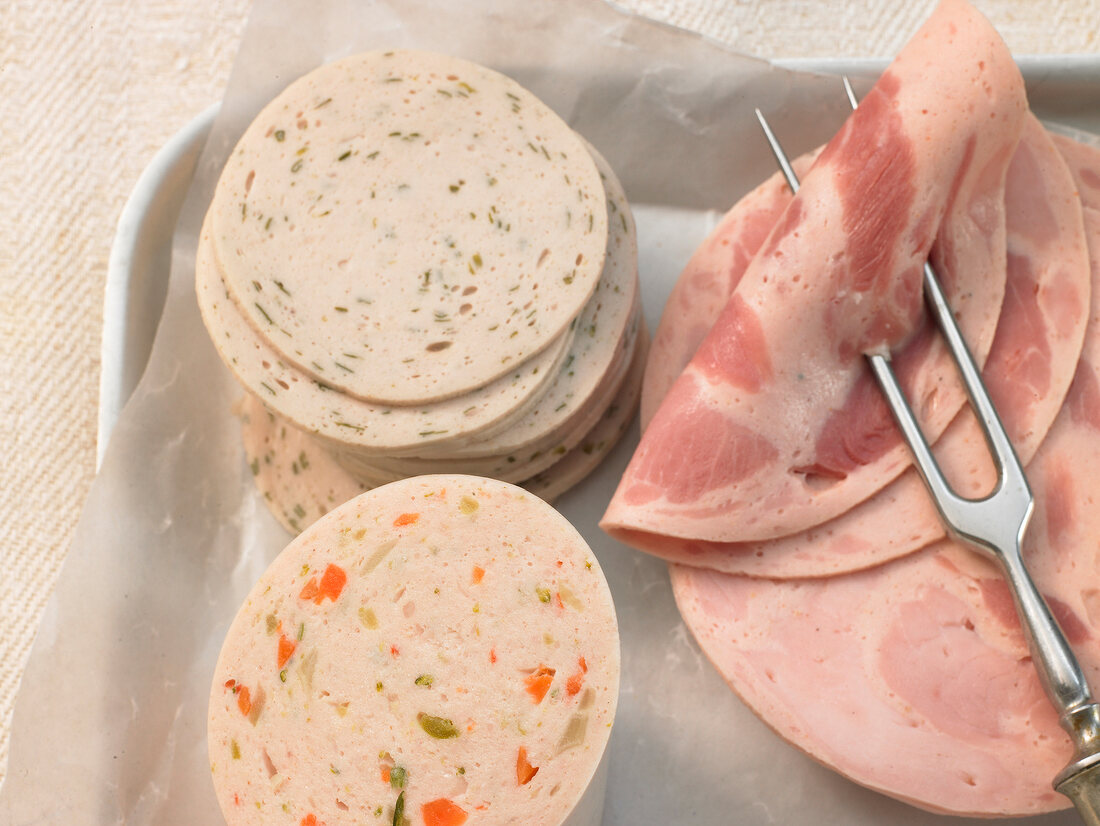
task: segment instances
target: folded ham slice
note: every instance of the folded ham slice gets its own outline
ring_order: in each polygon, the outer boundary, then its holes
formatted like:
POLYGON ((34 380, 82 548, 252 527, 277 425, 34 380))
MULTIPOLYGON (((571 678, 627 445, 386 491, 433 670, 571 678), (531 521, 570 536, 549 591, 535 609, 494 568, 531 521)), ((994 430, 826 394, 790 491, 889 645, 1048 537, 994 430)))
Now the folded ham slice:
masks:
MULTIPOLYGON (((1006 180, 1007 294, 983 377, 1022 461, 1029 462, 1056 417, 1071 381, 1084 338, 1091 279, 1078 187, 1054 142, 1034 116, 1029 116, 1006 180)), ((809 530, 762 542, 706 542, 635 531, 618 533, 622 540, 670 560, 729 572, 771 577, 798 577, 831 575, 874 565, 905 554, 944 537, 944 527, 915 469, 909 469, 879 492, 837 518, 809 530)), ((709 248, 745 250, 754 240, 744 221, 726 219, 690 263, 669 302, 683 309, 664 320, 647 375, 647 401, 660 400, 668 388, 675 365, 685 363, 703 335, 693 332, 714 320, 718 311, 703 315, 714 303, 694 300, 709 248)), ((936 450, 942 467, 964 496, 979 496, 991 489, 995 476, 983 438, 969 408, 963 409, 942 436, 936 450)), ((733 210, 761 221, 775 214, 783 199, 772 179, 747 198, 748 206, 733 210)))
MULTIPOLYGON (((810 580, 765 580, 676 565, 671 567, 674 593, 685 622, 728 683, 776 732, 819 760, 860 783, 930 810, 977 815, 1024 815, 1065 808, 1070 802, 1051 791, 1050 782, 1073 751, 1039 685, 1006 585, 993 566, 973 552, 944 541, 903 558, 856 574, 810 580)), ((1027 470, 1037 505, 1024 545, 1025 560, 1094 687, 1100 685, 1100 491, 1100 477, 1093 470, 1100 462, 1100 290, 1093 290, 1084 348, 1062 410, 1027 470)), ((1100 151, 1059 141, 1079 182, 1094 274, 1100 278, 1100 151)))
POLYGON ((899 56, 817 160, 692 361, 674 385, 649 426, 605 516, 605 525, 715 541, 764 539, 804 529, 838 515, 876 491, 908 465, 908 455, 862 359, 865 352, 885 348, 900 350, 895 363, 927 434, 939 435, 963 403, 963 394, 946 380, 954 368, 923 318, 920 271, 935 237, 937 268, 980 362, 988 351, 1003 295, 1004 259, 1003 192, 1005 172, 1019 138, 1026 109, 1022 80, 1003 42, 979 14, 960 0, 946 0, 899 56))
MULTIPOLYGON (((672 385, 683 371, 719 316, 752 261, 792 199, 791 192, 781 173, 776 172, 735 204, 692 255, 665 303, 658 329, 654 336, 645 370, 640 408, 641 426, 645 430, 672 385)), ((820 152, 820 148, 791 162, 797 176, 803 178, 820 152)))

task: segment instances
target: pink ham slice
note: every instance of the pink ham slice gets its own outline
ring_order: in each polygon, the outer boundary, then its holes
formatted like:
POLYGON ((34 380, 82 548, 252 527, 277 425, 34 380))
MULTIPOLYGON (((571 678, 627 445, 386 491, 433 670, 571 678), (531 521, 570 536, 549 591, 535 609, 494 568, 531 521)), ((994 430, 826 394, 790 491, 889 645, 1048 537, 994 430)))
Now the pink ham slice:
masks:
MULTIPOLYGON (((692 255, 666 301, 658 328, 651 344, 645 371, 640 407, 640 419, 644 430, 672 385, 683 371, 719 316, 752 261, 791 200, 791 193, 781 173, 777 172, 737 202, 725 215, 709 236, 692 255)), ((804 177, 819 153, 819 149, 792 161, 792 165, 799 179, 804 177)))
MULTIPOLYGON (((685 622, 728 683, 775 731, 817 759, 862 784, 931 810, 980 815, 1023 815, 1065 808, 1069 803, 1050 789, 1051 778, 1067 763, 1072 750, 1040 688, 1005 584, 994 568, 976 554, 945 541, 871 570, 826 579, 777 581, 730 575, 686 566, 671 565, 673 590, 685 622)), ((1100 461, 1100 291, 1093 290, 1085 345, 1063 408, 1027 471, 1036 496, 1036 511, 1025 542, 1025 558, 1093 686, 1100 686, 1100 477, 1093 471, 1100 461)), ((1071 163, 1080 185, 1094 276, 1100 275, 1100 151, 1074 147, 1071 163)))
MULTIPOLYGON (((1030 460, 1055 419, 1071 381, 1084 338, 1091 279, 1077 184, 1053 141, 1034 117, 1030 115, 1006 180, 1007 291, 998 329, 982 375, 1023 462, 1030 460)), ((670 560, 729 572, 781 578, 831 575, 868 567, 908 553, 944 537, 944 528, 915 470, 911 468, 880 491, 846 513, 816 528, 767 542, 715 543, 637 532, 620 532, 619 539, 670 560)), ((978 496, 992 488, 993 472, 982 436, 968 409, 964 409, 946 430, 936 449, 942 465, 963 495, 978 496)), ((650 399, 662 396, 669 385, 660 385, 691 343, 689 333, 709 321, 701 316, 707 302, 688 302, 696 279, 691 261, 674 295, 682 306, 698 306, 697 316, 685 325, 683 313, 672 318, 677 331, 666 335, 662 349, 652 359, 658 367, 648 372, 650 399)), ((728 246, 720 246, 718 232, 703 249, 717 246, 738 248, 749 241, 731 240, 728 246)))
POLYGON ((907 344, 895 363, 930 435, 939 435, 962 404, 962 393, 945 385, 953 367, 923 318, 920 269, 936 236, 938 270, 959 311, 961 324, 980 361, 988 351, 1004 291, 1003 182, 1026 112, 1021 78, 1003 43, 985 20, 961 0, 946 0, 909 44, 818 159, 685 372, 678 379, 649 426, 605 517, 605 525, 715 541, 762 539, 801 530, 838 515, 880 488, 908 465, 907 453, 862 359, 864 351, 907 344))
MULTIPOLYGON (((929 548, 869 571, 819 580, 763 580, 674 565, 672 579, 677 605, 704 652, 743 701, 777 733, 819 761, 863 785, 930 810, 960 814, 1001 815, 1032 814, 1064 807, 1067 801, 1054 793, 1049 782, 1070 757, 1069 745, 1033 674, 1018 627, 1013 626, 1002 583, 991 568, 977 575, 953 569, 944 549, 929 548)), ((1094 681, 1100 673, 1094 656, 1087 671, 1094 681)))

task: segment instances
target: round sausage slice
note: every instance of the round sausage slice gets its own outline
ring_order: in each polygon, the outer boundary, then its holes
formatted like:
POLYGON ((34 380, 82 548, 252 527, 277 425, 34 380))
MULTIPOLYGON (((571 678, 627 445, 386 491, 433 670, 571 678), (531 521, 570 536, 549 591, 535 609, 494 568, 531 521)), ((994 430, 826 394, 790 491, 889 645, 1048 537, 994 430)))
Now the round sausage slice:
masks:
POLYGON ((321 382, 371 403, 414 405, 460 396, 506 375, 558 340, 594 292, 603 264, 608 221, 600 175, 582 140, 548 107, 512 79, 466 60, 416 50, 358 54, 320 67, 290 85, 261 112, 245 132, 222 172, 210 209, 213 245, 229 294, 250 323, 280 351, 281 357, 321 382))
MULTIPOLYGON (((250 593, 230 629, 216 668, 209 709, 209 747, 214 785, 229 825, 397 823, 561 824, 574 813, 595 776, 596 783, 614 715, 619 681, 619 642, 611 596, 598 563, 581 536, 562 516, 530 493, 505 483, 465 475, 416 477, 364 493, 312 525, 279 555, 250 593)), ((590 822, 599 822, 598 800, 590 822)))

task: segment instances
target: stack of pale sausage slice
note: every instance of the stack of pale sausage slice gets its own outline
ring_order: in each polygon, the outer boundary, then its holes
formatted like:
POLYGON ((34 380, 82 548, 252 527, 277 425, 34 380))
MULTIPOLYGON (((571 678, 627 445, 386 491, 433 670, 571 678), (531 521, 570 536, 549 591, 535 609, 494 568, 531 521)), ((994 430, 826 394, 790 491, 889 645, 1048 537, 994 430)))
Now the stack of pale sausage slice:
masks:
POLYGON ((200 310, 220 355, 251 395, 243 402, 244 436, 254 474, 278 519, 296 532, 357 491, 423 472, 472 472, 558 494, 592 469, 611 442, 595 428, 620 432, 639 394, 646 339, 638 289, 634 226, 622 188, 602 157, 533 95, 503 75, 455 58, 419 51, 360 54, 317 69, 290 86, 260 113, 236 146, 219 180, 197 251, 196 279, 200 310))
POLYGON ((996 31, 962 0, 946 0, 908 45, 829 145, 796 165, 804 185, 794 199, 775 176, 737 204, 688 264, 671 298, 654 341, 643 390, 643 438, 602 523, 611 534, 672 562, 673 589, 685 621, 726 681, 780 736, 859 783, 934 811, 983 815, 1033 814, 1069 805, 1049 785, 1072 753, 1033 671, 1008 592, 992 566, 948 540, 864 362, 864 353, 888 348, 941 464, 959 493, 973 497, 990 489, 994 475, 984 443, 920 301, 922 261, 930 255, 1036 492, 1037 510, 1025 547, 1026 559, 1094 685, 1100 686, 1099 485, 1088 470, 1100 449, 1100 150, 1049 135, 1027 111, 1021 79, 996 31))

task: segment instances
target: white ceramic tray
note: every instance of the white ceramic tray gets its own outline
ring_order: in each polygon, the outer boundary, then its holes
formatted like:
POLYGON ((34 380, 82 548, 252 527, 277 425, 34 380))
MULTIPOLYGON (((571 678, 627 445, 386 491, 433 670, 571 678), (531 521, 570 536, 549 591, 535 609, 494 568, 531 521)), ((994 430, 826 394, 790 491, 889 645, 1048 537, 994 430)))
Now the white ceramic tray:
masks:
MULTIPOLYGON (((622 625, 662 629, 643 645, 634 647, 624 665, 623 693, 613 747, 606 823, 715 822, 784 823, 783 811, 794 809, 815 814, 806 822, 842 822, 850 800, 857 800, 861 823, 927 824, 940 819, 850 785, 771 736, 721 684, 677 619, 662 566, 641 554, 620 553, 594 528, 601 502, 588 502, 580 526, 593 546, 607 549, 600 559, 616 587, 616 600, 622 625), (700 756, 720 752, 717 741, 726 738, 762 742, 766 745, 720 766, 700 756), (679 677, 649 694, 632 689, 644 676, 662 672, 679 677), (667 767, 661 778, 639 777, 632 767, 657 761, 667 767), (747 795, 732 792, 732 788, 770 788, 769 794, 747 795), (778 778, 785 778, 782 802, 774 796, 778 778)), ((188 125, 160 151, 141 178, 122 215, 109 264, 103 338, 100 426, 100 456, 123 404, 137 384, 147 361, 167 287, 173 228, 215 111, 214 107, 188 125)), ((1100 133, 1100 57, 1021 59, 1033 107, 1042 118, 1100 133)), ((644 206, 638 210, 639 234, 651 265, 676 273, 688 254, 672 241, 677 228, 658 225, 644 206)), ((791 68, 832 73, 875 74, 884 61, 798 61, 785 64, 791 68)), ((671 283, 647 277, 643 270, 643 290, 651 323, 656 320, 671 283)), ((611 485, 620 455, 597 473, 599 490, 611 485)), ((1072 823, 1073 815, 1066 813, 1028 821, 1052 826, 1072 823)), ((576 521, 578 504, 567 506, 576 521)), ((951 824, 976 822, 951 819, 951 824)))

